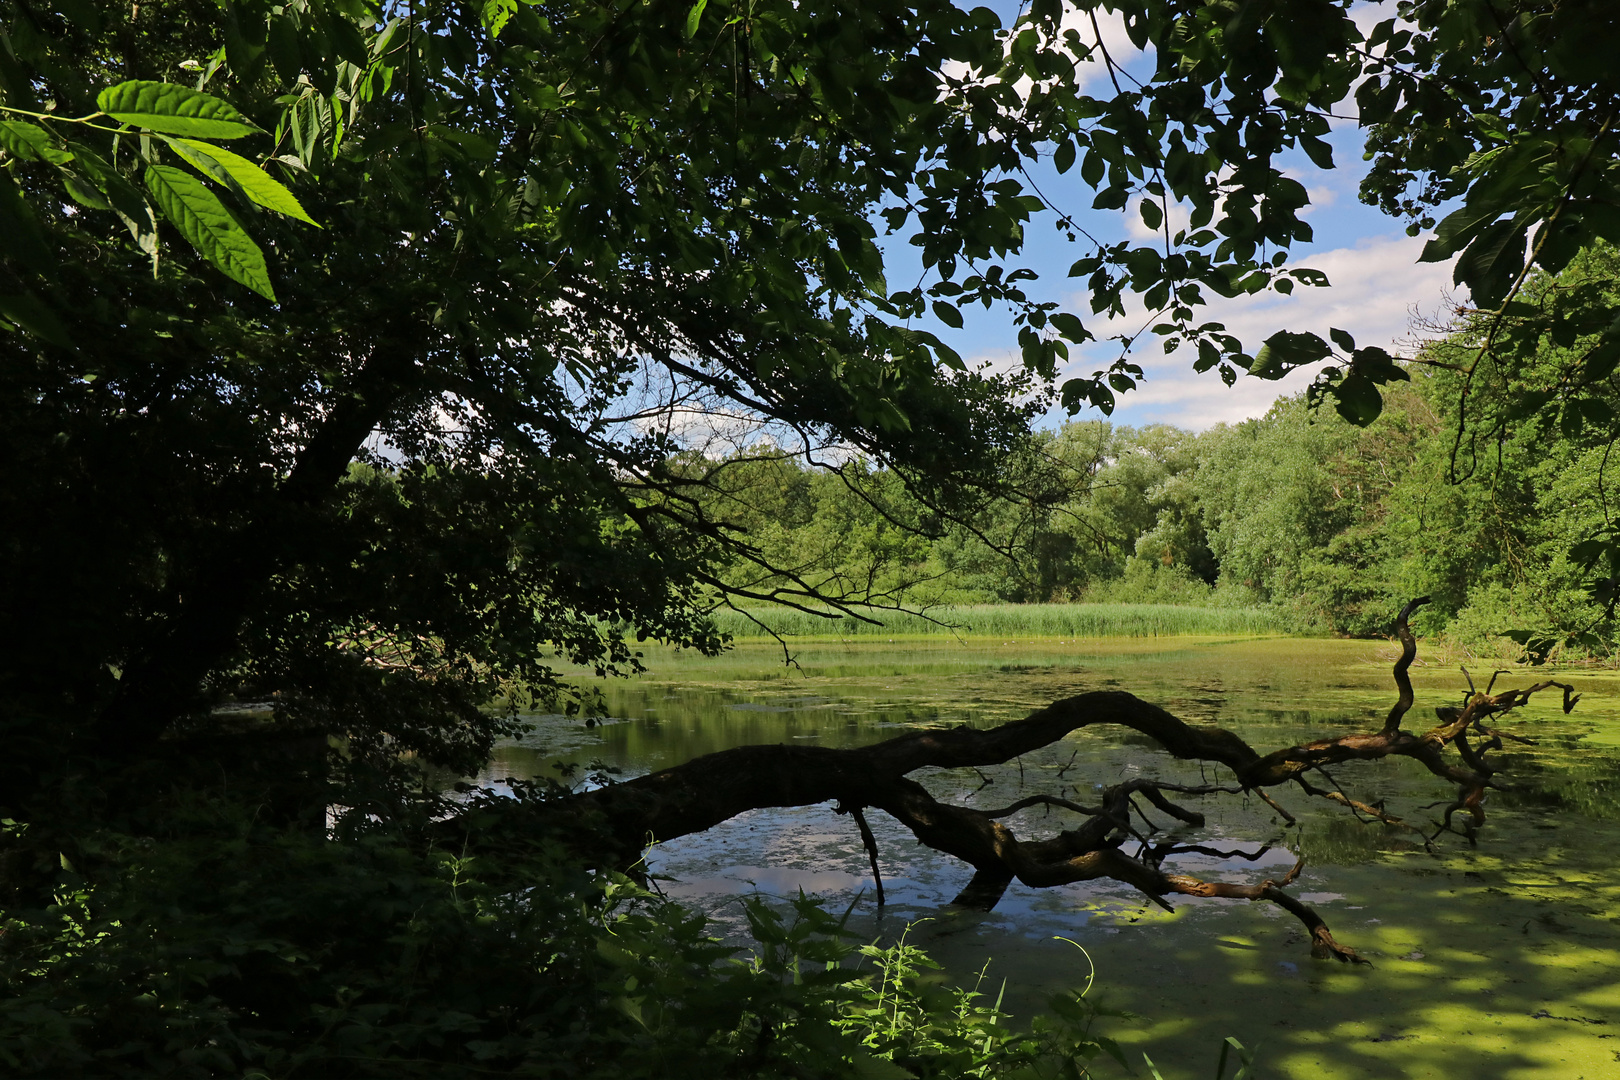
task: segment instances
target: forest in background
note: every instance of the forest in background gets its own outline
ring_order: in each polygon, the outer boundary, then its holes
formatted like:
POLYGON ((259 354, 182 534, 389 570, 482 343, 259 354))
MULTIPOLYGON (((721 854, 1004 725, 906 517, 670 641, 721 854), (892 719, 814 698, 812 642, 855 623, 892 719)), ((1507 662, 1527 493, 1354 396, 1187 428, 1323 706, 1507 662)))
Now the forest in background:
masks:
MULTIPOLYGON (((808 587, 912 609, 999 603, 1146 603, 1269 609, 1292 631, 1362 636, 1387 634, 1394 612, 1415 595, 1434 597, 1415 619, 1419 631, 1487 655, 1576 658, 1613 654, 1614 642, 1601 584, 1578 560, 1578 544, 1610 522, 1605 471, 1611 448, 1612 389, 1563 414, 1507 415, 1467 443, 1456 438, 1460 380, 1452 365, 1477 348, 1477 331, 1466 324, 1423 346, 1406 379, 1386 388, 1383 412, 1362 428, 1326 408, 1312 409, 1304 394, 1282 398, 1261 418, 1193 433, 1163 424, 1134 427, 1087 419, 1035 434, 1014 460, 1001 493, 958 521, 935 514, 890 473, 859 460, 812 465, 760 445, 704 465, 717 482, 709 513, 736 525, 784 574, 763 575, 756 560, 735 559, 724 580, 738 591, 762 595, 808 587)), ((1594 277, 1613 280, 1612 252, 1583 260, 1559 279, 1535 282, 1526 303, 1541 303, 1594 277)), ((1548 336, 1524 381, 1570 362, 1569 349, 1548 336)))

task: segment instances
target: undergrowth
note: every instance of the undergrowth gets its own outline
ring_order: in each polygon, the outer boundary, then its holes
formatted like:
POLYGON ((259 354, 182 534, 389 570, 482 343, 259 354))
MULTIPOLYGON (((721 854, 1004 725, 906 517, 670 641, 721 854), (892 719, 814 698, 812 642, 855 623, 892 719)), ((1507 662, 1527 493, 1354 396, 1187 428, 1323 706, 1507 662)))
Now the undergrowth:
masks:
POLYGON ((724 1077, 1085 1077, 1091 1059, 1119 1049, 1091 1029, 1101 1012, 1079 992, 1058 996, 1033 1023, 1019 1024, 979 988, 949 987, 926 954, 909 944, 861 945, 851 940, 839 918, 802 896, 784 913, 756 899, 746 905, 752 943, 740 950, 715 938, 702 915, 650 893, 626 876, 573 869, 552 859, 543 843, 479 855, 419 842, 400 829, 373 828, 340 838, 257 823, 249 806, 180 806, 157 836, 104 830, 66 850, 22 822, 7 821, 0 842, 0 870, 51 871, 48 893, 33 904, 15 890, 0 921, 0 1072, 19 1077, 327 1078, 516 1076, 549 1078, 724 1077))

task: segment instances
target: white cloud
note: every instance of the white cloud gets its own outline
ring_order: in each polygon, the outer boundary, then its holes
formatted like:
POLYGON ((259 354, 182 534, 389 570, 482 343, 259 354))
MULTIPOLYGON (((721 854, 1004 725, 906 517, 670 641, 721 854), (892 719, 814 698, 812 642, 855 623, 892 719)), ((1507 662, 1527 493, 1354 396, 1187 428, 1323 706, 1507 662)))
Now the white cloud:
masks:
POLYGON ((1307 188, 1307 195, 1311 204, 1300 211, 1301 216, 1308 216, 1313 213, 1331 206, 1338 199, 1338 191, 1333 187, 1322 185, 1307 188))
MULTIPOLYGON (((1424 242, 1420 237, 1370 237, 1351 247, 1317 253, 1292 262, 1324 272, 1332 284, 1325 288, 1299 288, 1290 296, 1268 293, 1231 300, 1213 299, 1198 316, 1201 321, 1220 321, 1253 352, 1263 339, 1280 330, 1311 331, 1325 337, 1332 327, 1351 332, 1359 346, 1378 345, 1400 353, 1400 342, 1410 339, 1414 312, 1432 316, 1444 309, 1451 286, 1451 265, 1416 263, 1424 242)), ((1137 389, 1120 396, 1115 421, 1125 423, 1167 422, 1194 430, 1262 415, 1278 397, 1302 391, 1314 377, 1314 369, 1302 369, 1275 383, 1242 375, 1235 386, 1226 388, 1215 371, 1199 374, 1190 370, 1193 357, 1186 349, 1164 356, 1154 339, 1144 334, 1132 356, 1147 374, 1137 389)), ((1071 367, 1074 373, 1088 373, 1117 355, 1117 342, 1091 346, 1071 367)), ((1136 332, 1146 320, 1139 309, 1092 329, 1099 334, 1136 332)), ((1084 295, 1069 301, 1074 310, 1086 310, 1084 295)))
POLYGON ((1398 0, 1377 0, 1377 2, 1364 2, 1353 4, 1349 15, 1364 36, 1370 33, 1376 24, 1387 19, 1396 18, 1398 14, 1398 0))
MULTIPOLYGON (((1151 59, 1145 67, 1138 62, 1152 57, 1154 50, 1151 45, 1145 50, 1139 50, 1127 34, 1123 15, 1115 10, 1097 13, 1095 30, 1089 15, 1071 9, 1065 12, 1060 23, 1060 33, 1073 29, 1084 43, 1095 47, 1099 41, 1097 30, 1101 31, 1100 43, 1103 50, 1095 50, 1089 60, 1078 65, 1076 84, 1079 90, 1086 91, 1095 84, 1109 82, 1109 70, 1101 54, 1104 50, 1116 69, 1127 70, 1144 81, 1152 71, 1151 59)), ((1121 86, 1127 87, 1136 80, 1120 74, 1121 86)))
MULTIPOLYGON (((1125 224, 1129 237, 1136 240, 1151 240, 1165 236, 1165 229, 1162 224, 1158 230, 1149 229, 1141 216, 1140 208, 1145 196, 1137 195, 1130 200, 1124 215, 1125 224)), ((1191 206, 1181 203, 1170 203, 1168 217, 1169 232, 1172 235, 1189 227, 1191 206)), ((1155 198, 1154 202, 1163 207, 1162 201, 1155 198)))

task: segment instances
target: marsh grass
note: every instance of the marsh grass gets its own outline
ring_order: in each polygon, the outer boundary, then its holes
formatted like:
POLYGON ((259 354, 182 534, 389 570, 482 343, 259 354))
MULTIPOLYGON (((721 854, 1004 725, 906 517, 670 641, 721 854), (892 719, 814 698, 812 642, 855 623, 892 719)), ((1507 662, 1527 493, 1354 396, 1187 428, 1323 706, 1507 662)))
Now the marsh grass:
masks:
POLYGON ((944 606, 927 610, 926 616, 893 612, 874 612, 875 624, 848 617, 826 618, 789 608, 757 608, 744 611, 720 610, 713 615, 717 628, 739 640, 769 637, 768 629, 785 637, 858 638, 942 637, 1082 639, 1284 634, 1291 628, 1284 616, 1266 608, 1219 608, 1156 604, 1056 604, 944 606))

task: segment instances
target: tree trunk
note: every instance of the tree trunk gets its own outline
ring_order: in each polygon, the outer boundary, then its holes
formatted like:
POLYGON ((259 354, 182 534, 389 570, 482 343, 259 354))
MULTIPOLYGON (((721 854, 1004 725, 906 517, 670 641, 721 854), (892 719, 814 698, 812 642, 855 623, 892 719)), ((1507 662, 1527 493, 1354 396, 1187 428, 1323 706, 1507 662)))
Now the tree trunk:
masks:
POLYGON ((170 614, 143 654, 127 665, 116 693, 96 721, 93 733, 97 752, 128 753, 156 740, 178 718, 200 707, 199 690, 205 678, 229 660, 237 648, 241 627, 262 588, 288 564, 296 539, 295 522, 334 491, 366 440, 415 382, 415 352, 398 347, 398 340, 390 338, 376 344, 346 396, 341 397, 297 457, 291 471, 247 526, 206 556, 171 589, 170 614))

